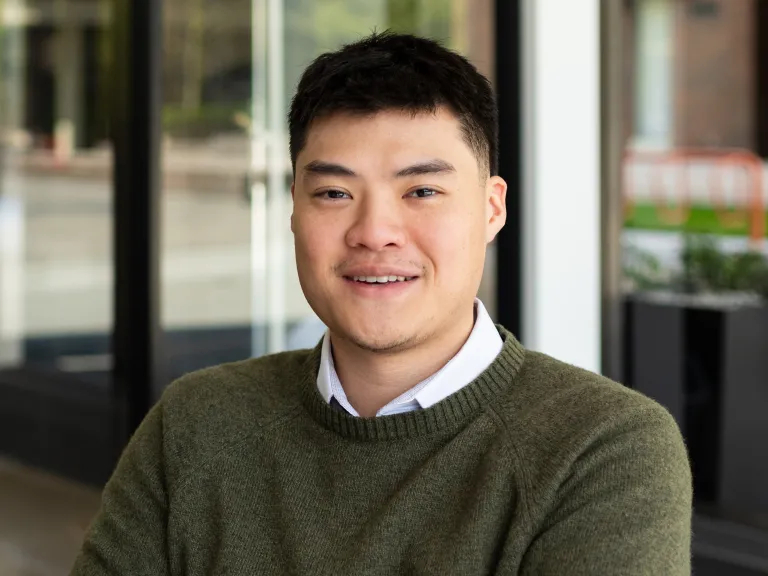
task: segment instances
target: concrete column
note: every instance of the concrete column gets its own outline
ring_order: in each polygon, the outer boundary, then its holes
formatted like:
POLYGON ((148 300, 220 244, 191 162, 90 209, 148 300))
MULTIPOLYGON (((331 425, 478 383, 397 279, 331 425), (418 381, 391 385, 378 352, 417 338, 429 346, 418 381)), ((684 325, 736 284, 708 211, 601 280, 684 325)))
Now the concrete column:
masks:
POLYGON ((523 39, 523 208, 523 335, 525 345, 570 363, 595 371, 600 371, 601 328, 600 259, 600 95, 599 91, 600 49, 600 0, 523 0, 523 39))

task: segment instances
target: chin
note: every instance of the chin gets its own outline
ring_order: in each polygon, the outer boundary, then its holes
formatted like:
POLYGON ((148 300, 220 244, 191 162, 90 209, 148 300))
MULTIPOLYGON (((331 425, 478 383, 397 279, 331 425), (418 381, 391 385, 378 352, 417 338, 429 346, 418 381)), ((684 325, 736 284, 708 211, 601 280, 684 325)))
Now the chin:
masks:
POLYGON ((414 335, 410 335, 400 330, 379 330, 364 331, 366 330, 340 330, 339 335, 348 340, 360 348, 369 352, 382 353, 391 353, 406 349, 413 345, 418 339, 414 335))

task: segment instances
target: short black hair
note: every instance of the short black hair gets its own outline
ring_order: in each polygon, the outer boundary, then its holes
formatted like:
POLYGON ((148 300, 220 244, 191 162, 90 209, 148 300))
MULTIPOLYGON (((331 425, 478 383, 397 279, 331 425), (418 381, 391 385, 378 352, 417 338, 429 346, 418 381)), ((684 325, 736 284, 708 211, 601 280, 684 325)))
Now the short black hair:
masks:
POLYGON ((387 110, 402 110, 414 113, 435 112, 444 105, 458 117, 466 140, 482 167, 494 176, 498 169, 498 111, 491 83, 466 58, 446 48, 434 40, 386 31, 377 33, 317 57, 303 73, 292 101, 289 116, 290 152, 294 171, 298 154, 305 145, 308 131, 314 120, 339 112, 370 114, 387 110))

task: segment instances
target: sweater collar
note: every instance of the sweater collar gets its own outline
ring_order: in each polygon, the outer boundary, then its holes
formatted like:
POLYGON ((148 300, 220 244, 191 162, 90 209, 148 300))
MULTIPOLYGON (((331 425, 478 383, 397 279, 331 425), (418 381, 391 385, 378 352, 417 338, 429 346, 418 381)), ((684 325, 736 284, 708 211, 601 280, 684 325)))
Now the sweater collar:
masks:
MULTIPOLYGON (((377 415, 381 416, 421 408, 428 408, 456 392, 471 382, 491 364, 503 347, 503 342, 489 314, 480 300, 475 298, 475 322, 468 339, 456 355, 442 368, 382 408, 377 415)), ((329 334, 327 331, 322 341, 320 365, 317 377, 317 387, 322 397, 330 404, 334 398, 348 413, 358 416, 349 403, 335 368, 329 334)))
POLYGON ((524 362, 525 350, 513 335, 498 324, 496 328, 503 342, 501 351, 491 364, 469 384, 428 408, 395 415, 366 418, 355 417, 329 405, 318 390, 317 379, 322 353, 322 341, 318 344, 308 357, 304 381, 302 385, 303 404, 310 414, 324 427, 347 438, 362 441, 391 440, 413 438, 443 430, 460 428, 483 411, 512 386, 524 362))

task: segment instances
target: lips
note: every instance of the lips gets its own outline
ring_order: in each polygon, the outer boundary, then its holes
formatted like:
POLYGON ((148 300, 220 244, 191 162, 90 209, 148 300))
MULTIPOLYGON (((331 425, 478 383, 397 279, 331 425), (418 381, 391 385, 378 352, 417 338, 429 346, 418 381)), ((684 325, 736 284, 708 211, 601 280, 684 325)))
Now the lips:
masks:
POLYGON ((417 276, 398 276, 394 275, 372 276, 359 276, 345 277, 357 282, 372 284, 383 284, 409 281, 414 280, 417 276))
POLYGON ((338 273, 344 278, 351 281, 371 283, 380 283, 405 282, 416 279, 422 275, 422 270, 414 266, 405 266, 378 264, 366 264, 364 265, 350 265, 341 267, 338 273))

